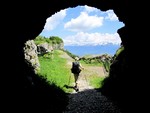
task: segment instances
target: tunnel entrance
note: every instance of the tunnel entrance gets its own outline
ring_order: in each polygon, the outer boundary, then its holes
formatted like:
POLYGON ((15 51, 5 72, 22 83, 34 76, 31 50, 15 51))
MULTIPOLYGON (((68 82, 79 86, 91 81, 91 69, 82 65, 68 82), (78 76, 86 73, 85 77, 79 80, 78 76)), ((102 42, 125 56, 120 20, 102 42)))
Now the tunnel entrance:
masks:
MULTIPOLYGON (((58 59, 58 54, 60 54, 64 57, 62 58, 66 57, 67 62, 71 63, 75 57, 79 57, 81 61, 86 68, 87 71, 82 72, 82 80, 84 77, 84 88, 88 84, 92 85, 93 88, 97 88, 101 87, 101 83, 105 77, 108 77, 109 73, 109 69, 112 62, 115 56, 117 50, 122 49, 121 41, 120 37, 117 32, 118 29, 124 26, 123 22, 119 22, 118 18, 112 10, 108 10, 104 12, 96 8, 85 5, 83 6, 78 6, 74 8, 70 8, 61 10, 50 17, 46 19, 46 22, 44 28, 40 34, 33 40, 27 42, 25 48, 25 57, 31 64, 39 74, 45 77, 50 81, 56 84, 66 91, 63 87, 65 85, 71 85, 67 83, 70 82, 70 75, 72 76, 71 81, 73 83, 73 75, 70 74, 71 65, 67 66, 69 68, 60 68, 62 67, 66 67, 66 64, 60 65, 60 59, 55 60, 56 56, 58 59), (62 55, 62 52, 65 52, 71 58, 62 55), (68 70, 70 71, 65 71, 61 73, 58 72, 61 70, 68 70), (58 50, 62 51, 61 53, 58 50), (32 46, 29 48, 27 47, 32 46)), ((87 90, 88 88, 91 86, 87 86, 87 90)), ((82 82, 79 84, 83 84, 82 82)))

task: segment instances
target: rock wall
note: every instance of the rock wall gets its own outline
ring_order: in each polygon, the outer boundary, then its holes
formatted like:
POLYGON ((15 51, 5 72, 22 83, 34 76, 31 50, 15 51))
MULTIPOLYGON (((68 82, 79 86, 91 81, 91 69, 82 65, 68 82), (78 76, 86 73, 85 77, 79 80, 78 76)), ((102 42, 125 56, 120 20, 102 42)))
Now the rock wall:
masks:
POLYGON ((34 42, 33 40, 28 40, 25 44, 24 50, 25 60, 29 66, 33 67, 35 73, 38 73, 36 72, 40 70, 40 65, 38 57, 37 48, 37 47, 34 42))
POLYGON ((46 43, 44 43, 37 45, 37 51, 39 55, 41 55, 45 54, 54 50, 59 50, 59 49, 63 50, 64 48, 64 43, 56 44, 49 44, 45 42, 46 43))

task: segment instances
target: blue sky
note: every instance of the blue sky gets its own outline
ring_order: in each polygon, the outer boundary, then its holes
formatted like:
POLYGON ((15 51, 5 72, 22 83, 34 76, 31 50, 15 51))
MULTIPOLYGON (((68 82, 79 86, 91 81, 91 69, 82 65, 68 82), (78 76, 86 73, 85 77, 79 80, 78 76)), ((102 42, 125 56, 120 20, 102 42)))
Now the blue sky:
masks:
POLYGON ((124 26, 124 24, 123 22, 119 22, 118 17, 114 14, 113 10, 107 10, 106 12, 102 12, 102 11, 96 8, 85 5, 86 6, 78 6, 74 8, 68 8, 60 11, 56 13, 47 19, 43 30, 39 35, 44 36, 49 38, 51 36, 58 36, 63 39, 65 47, 66 46, 72 46, 72 45, 77 46, 92 45, 90 46, 101 45, 105 45, 109 44, 116 45, 120 45, 121 41, 121 40, 117 32, 118 29, 124 26))

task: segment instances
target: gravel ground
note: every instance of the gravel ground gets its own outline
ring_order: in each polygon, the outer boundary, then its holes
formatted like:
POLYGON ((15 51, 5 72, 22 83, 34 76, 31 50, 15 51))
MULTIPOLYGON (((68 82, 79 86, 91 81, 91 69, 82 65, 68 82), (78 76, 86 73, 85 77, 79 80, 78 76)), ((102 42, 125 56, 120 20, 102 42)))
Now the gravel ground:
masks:
POLYGON ((109 100, 99 92, 93 89, 89 89, 89 90, 82 91, 77 93, 73 93, 68 95, 69 96, 69 100, 70 100, 68 105, 66 111, 62 112, 65 113, 121 113, 121 111, 116 107, 118 106, 116 106, 109 100))
MULTIPOLYGON (((69 103, 66 109, 63 113, 121 113, 120 111, 114 103, 109 100, 99 92, 89 85, 88 80, 85 78, 91 75, 96 74, 99 76, 105 76, 105 75, 102 68, 98 66, 99 67, 93 66, 88 66, 90 67, 86 67, 86 69, 80 74, 78 83, 79 91, 78 93, 74 91, 70 94, 68 95, 69 97, 69 103)), ((71 66, 73 59, 65 53, 60 57, 66 58, 68 62, 68 66, 71 66)))

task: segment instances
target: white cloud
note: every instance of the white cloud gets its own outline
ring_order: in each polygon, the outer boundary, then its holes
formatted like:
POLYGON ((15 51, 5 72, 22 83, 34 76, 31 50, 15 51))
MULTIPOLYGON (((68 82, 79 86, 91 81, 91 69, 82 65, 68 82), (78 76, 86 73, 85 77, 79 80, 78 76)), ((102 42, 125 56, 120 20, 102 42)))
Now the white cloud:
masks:
POLYGON ((107 12, 106 10, 107 17, 106 15, 106 19, 108 19, 112 21, 114 21, 118 20, 118 18, 114 12, 112 11, 114 10, 108 10, 107 12))
POLYGON ((58 24, 65 18, 66 14, 66 10, 61 10, 60 12, 56 13, 46 20, 46 25, 45 23, 44 29, 50 31, 57 27, 58 24))
POLYGON ((91 7, 86 5, 81 7, 85 8, 84 9, 84 11, 89 13, 92 12, 97 12, 99 10, 97 8, 91 7))
POLYGON ((63 38, 65 45, 79 45, 77 46, 81 45, 79 46, 84 45, 98 45, 113 44, 120 44, 121 42, 121 40, 118 34, 118 33, 111 34, 105 33, 106 34, 94 33, 88 33, 80 32, 75 35, 70 36, 63 38))
POLYGON ((82 32, 80 31, 86 31, 99 27, 103 25, 103 17, 99 17, 95 15, 96 16, 89 16, 86 12, 82 12, 79 14, 81 15, 74 19, 71 19, 71 21, 67 22, 64 27, 65 28, 71 31, 80 32, 78 31, 82 32))

